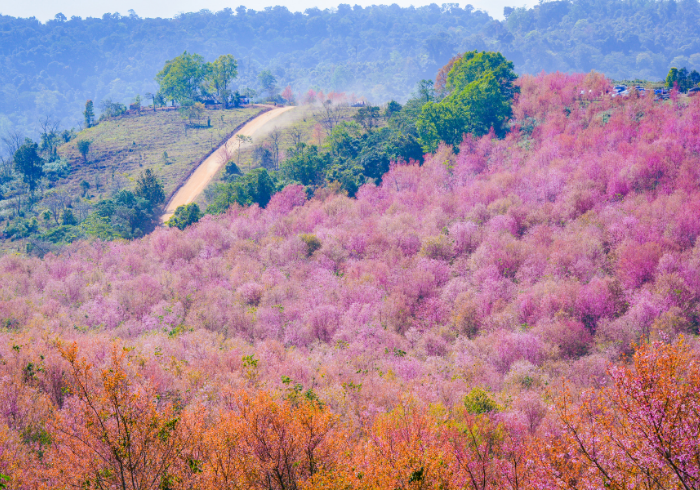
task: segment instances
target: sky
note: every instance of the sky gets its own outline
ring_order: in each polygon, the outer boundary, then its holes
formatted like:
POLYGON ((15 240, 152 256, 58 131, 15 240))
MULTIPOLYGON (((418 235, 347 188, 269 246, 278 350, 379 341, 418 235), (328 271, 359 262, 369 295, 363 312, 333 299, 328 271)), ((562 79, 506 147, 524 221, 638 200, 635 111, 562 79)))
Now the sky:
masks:
MULTIPOLYGON (((100 17, 105 13, 118 12, 123 15, 128 15, 128 11, 132 8, 139 17, 172 17, 180 13, 204 9, 218 11, 228 7, 234 9, 241 4, 257 11, 269 6, 282 5, 293 11, 303 11, 310 7, 332 8, 341 3, 366 6, 371 4, 396 3, 403 7, 413 5, 417 7, 433 3, 441 4, 449 0, 280 0, 137 0, 0 0, 0 14, 18 17, 35 17, 43 22, 50 19, 60 12, 69 17, 76 15, 83 17, 100 17)), ((488 12, 493 18, 503 19, 503 6, 531 6, 537 4, 538 0, 473 0, 468 2, 460 2, 460 7, 470 3, 474 8, 488 12)))

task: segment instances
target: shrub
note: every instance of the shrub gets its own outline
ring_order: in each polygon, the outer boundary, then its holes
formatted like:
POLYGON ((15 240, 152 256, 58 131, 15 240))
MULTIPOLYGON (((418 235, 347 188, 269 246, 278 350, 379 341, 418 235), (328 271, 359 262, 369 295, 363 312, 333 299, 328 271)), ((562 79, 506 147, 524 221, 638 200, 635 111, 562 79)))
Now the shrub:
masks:
POLYGON ((190 203, 190 204, 179 206, 171 218, 165 223, 170 227, 175 227, 181 230, 183 230, 190 225, 199 221, 203 215, 199 207, 196 203, 190 203))
POLYGON ((319 250, 322 246, 321 242, 315 235, 311 234, 302 234, 298 237, 306 244, 306 253, 307 257, 312 256, 315 251, 319 250))
POLYGON ((499 410, 499 406, 484 389, 478 387, 473 389, 464 397, 464 407, 468 413, 478 415, 493 412, 499 410))

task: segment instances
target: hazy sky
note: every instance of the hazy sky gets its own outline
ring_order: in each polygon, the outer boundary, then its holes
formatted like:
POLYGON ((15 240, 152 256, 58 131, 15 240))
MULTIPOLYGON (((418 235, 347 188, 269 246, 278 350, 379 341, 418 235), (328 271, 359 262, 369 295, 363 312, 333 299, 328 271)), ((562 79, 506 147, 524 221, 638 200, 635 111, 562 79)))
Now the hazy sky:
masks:
MULTIPOLYGON (((75 15, 83 17, 100 17, 107 12, 118 12, 124 16, 132 8, 140 17, 171 17, 181 12, 197 11, 203 9, 218 11, 228 7, 233 8, 242 5, 255 10, 261 10, 268 6, 283 5, 293 11, 303 11, 309 7, 332 8, 341 3, 367 5, 396 3, 401 6, 419 6, 435 3, 439 5, 447 0, 309 0, 169 0, 0 0, 0 14, 22 17, 35 17, 43 21, 53 18, 56 13, 61 12, 68 17, 75 15)), ((531 6, 539 2, 536 0, 475 0, 468 2, 460 2, 461 7, 468 3, 475 8, 488 12, 491 16, 501 19, 504 6, 531 6)))

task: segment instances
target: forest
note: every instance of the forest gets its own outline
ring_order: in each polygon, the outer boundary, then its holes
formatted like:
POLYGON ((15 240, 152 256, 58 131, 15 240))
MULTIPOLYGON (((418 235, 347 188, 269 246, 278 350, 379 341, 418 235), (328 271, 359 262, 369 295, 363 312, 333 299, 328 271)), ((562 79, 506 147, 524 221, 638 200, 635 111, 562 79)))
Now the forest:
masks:
POLYGON ((299 162, 327 159, 316 182, 303 183, 305 163, 281 173, 287 182, 264 203, 229 201, 220 213, 210 213, 185 226, 162 227, 131 241, 81 240, 43 257, 6 253, 0 261, 0 485, 15 490, 53 488, 128 489, 418 489, 697 488, 700 484, 700 375, 697 338, 700 321, 700 125, 700 99, 672 90, 666 100, 632 90, 628 96, 612 97, 612 82, 601 73, 514 75, 512 63, 498 53, 467 52, 447 64, 437 82, 419 87, 410 121, 423 158, 391 158, 381 178, 368 178, 352 193, 327 177, 333 165, 359 166, 358 175, 369 176, 353 146, 402 124, 396 118, 412 103, 388 105, 377 128, 371 108, 338 126, 322 156, 290 155, 299 162), (501 111, 480 111, 482 102, 501 111))
POLYGON ((141 19, 136 12, 84 19, 61 15, 48 22, 0 16, 0 303, 0 490, 417 490, 700 489, 700 53, 698 0, 574 0, 539 3, 535 8, 505 8, 503 22, 460 5, 349 7, 293 13, 282 7, 191 12, 172 19, 141 19), (184 206, 165 206, 189 177, 215 155, 217 171, 184 206), (248 122, 277 113, 276 126, 245 134, 248 122))
POLYGON ((59 119, 61 128, 79 127, 85 100, 127 103, 157 88, 155 77, 165 61, 186 51, 203 56, 208 63, 227 53, 239 60, 238 78, 233 89, 263 91, 258 74, 269 70, 283 88, 290 84, 296 93, 313 90, 355 92, 378 105, 394 99, 403 104, 419 80, 429 78, 456 53, 474 50, 499 51, 514 62, 517 73, 598 71, 613 79, 663 80, 671 67, 700 70, 700 9, 697 0, 574 0, 546 2, 531 8, 505 8, 506 20, 497 21, 480 11, 450 3, 405 9, 396 5, 364 7, 341 4, 335 9, 309 9, 302 13, 278 7, 257 11, 243 7, 216 12, 202 11, 183 14, 173 19, 142 19, 135 12, 107 13, 101 18, 67 18, 59 12, 49 23, 0 15, 0 132, 19 128, 26 136, 38 137, 38 120, 47 116, 59 119))

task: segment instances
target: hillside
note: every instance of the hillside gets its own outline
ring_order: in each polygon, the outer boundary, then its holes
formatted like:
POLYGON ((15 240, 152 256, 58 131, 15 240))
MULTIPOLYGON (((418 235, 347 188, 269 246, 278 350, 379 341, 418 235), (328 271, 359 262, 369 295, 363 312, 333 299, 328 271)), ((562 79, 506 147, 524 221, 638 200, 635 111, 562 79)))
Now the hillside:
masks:
POLYGON ((74 134, 66 132, 70 141, 55 146, 52 153, 43 142, 39 150, 48 156, 43 163, 43 177, 38 181, 36 192, 30 193, 17 174, 8 173, 1 178, 0 195, 0 250, 34 251, 41 255, 49 250, 57 251, 61 244, 81 238, 97 237, 104 239, 139 237, 155 224, 158 203, 141 202, 134 195, 140 177, 150 171, 161 189, 159 200, 167 200, 198 163, 241 125, 267 108, 262 105, 243 109, 221 110, 205 110, 198 123, 183 119, 176 110, 143 110, 103 120, 97 125, 74 134), (85 157, 77 150, 81 142, 90 144, 85 157))
POLYGON ((0 134, 18 127, 26 134, 36 133, 36 121, 47 115, 60 119, 62 127, 78 126, 85 100, 128 102, 157 88, 154 78, 165 62, 186 51, 202 54, 208 61, 228 52, 240 61, 237 89, 250 88, 260 91, 258 74, 267 68, 276 76, 280 90, 289 83, 298 94, 311 88, 359 93, 375 103, 406 99, 418 80, 433 78, 435 71, 457 53, 475 49, 499 51, 515 62, 517 73, 600 71, 613 79, 663 79, 671 66, 700 69, 700 46, 698 42, 700 11, 697 0, 673 1, 576 0, 547 2, 529 9, 508 7, 506 21, 495 21, 485 13, 451 4, 401 8, 396 5, 363 7, 343 4, 332 10, 307 9, 304 14, 277 7, 258 11, 242 7, 214 12, 185 13, 174 19, 143 19, 135 15, 106 14, 101 18, 58 18, 43 25, 35 20, 0 16, 0 91, 0 134))
POLYGON ((78 242, 60 257, 0 257, 0 369, 2 400, 12 400, 0 415, 0 436, 10 450, 0 453, 0 467, 22 488, 49 488, 65 481, 79 483, 95 475, 114 482, 121 461, 98 456, 123 442, 122 419, 149 459, 129 474, 160 477, 177 488, 220 488, 231 483, 243 488, 568 488, 573 481, 585 488, 691 488, 698 483, 698 398, 697 338, 700 314, 700 126, 700 98, 607 97, 610 82, 598 73, 570 75, 557 73, 520 77, 509 131, 501 140, 493 134, 465 138, 457 150, 443 144, 422 163, 395 163, 379 184, 364 184, 353 199, 330 187, 309 200, 301 185, 289 185, 264 208, 233 205, 223 216, 207 216, 184 230, 160 229, 141 239, 121 243, 78 242), (484 485, 467 483, 477 470, 484 485))
MULTIPOLYGON (((170 194, 191 169, 192 165, 217 146, 233 131, 244 122, 260 113, 265 107, 253 107, 244 109, 218 110, 207 110, 200 120, 201 127, 188 127, 188 121, 183 119, 176 110, 163 110, 156 112, 144 108, 140 113, 127 115, 103 122, 94 127, 81 131, 74 140, 58 148, 59 154, 73 163, 70 175, 55 186, 71 193, 80 193, 80 181, 85 180, 92 183, 95 177, 122 187, 136 180, 139 173, 148 168, 156 172, 162 181, 166 195, 170 194), (77 142, 82 140, 92 141, 86 163, 77 149, 77 142), (121 176, 121 183, 115 183, 121 176)), ((92 194, 99 195, 100 185, 92 194)), ((106 191, 108 184, 101 188, 106 191)))

